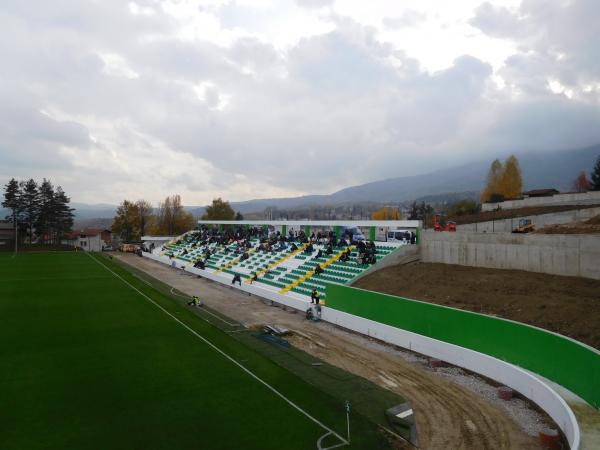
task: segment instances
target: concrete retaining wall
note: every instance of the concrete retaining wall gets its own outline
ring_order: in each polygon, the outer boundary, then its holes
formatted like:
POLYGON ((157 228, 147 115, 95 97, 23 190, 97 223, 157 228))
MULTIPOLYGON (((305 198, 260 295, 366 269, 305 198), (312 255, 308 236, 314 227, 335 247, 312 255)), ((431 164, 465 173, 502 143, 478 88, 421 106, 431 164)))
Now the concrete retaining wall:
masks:
POLYGON ((547 225, 566 224, 573 222, 582 221, 589 219, 600 214, 600 205, 599 207, 553 213, 537 215, 525 216, 517 218, 496 220, 470 224, 457 225, 457 231, 468 231, 492 233, 509 233, 519 226, 519 219, 529 219, 538 229, 547 225))
POLYGON ((522 270, 552 274, 600 279, 600 235, 545 235, 500 233, 444 232, 424 231, 421 235, 421 259, 425 262, 465 265, 466 266, 522 270))
POLYGON ((600 191, 589 191, 591 192, 581 193, 559 194, 549 197, 534 197, 517 200, 512 200, 496 203, 486 203, 482 204, 482 211, 491 211, 497 209, 498 207, 502 209, 514 209, 528 207, 545 206, 568 205, 600 204, 600 191))

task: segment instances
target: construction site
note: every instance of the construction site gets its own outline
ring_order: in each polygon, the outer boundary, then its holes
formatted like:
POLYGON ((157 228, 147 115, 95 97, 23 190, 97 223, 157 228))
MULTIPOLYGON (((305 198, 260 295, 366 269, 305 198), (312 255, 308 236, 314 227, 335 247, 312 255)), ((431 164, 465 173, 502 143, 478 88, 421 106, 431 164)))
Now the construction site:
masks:
POLYGON ((505 207, 498 203, 495 210, 455 222, 436 215, 432 229, 424 230, 420 221, 347 221, 199 222, 197 229, 179 237, 147 237, 142 259, 130 254, 117 255, 118 260, 188 296, 200 296, 206 306, 250 328, 263 327, 285 331, 285 340, 298 349, 401 395, 410 407, 410 413, 401 411, 396 421, 387 420, 386 427, 404 437, 394 445, 404 448, 570 448, 591 449, 600 447, 600 351, 600 235, 597 228, 600 204, 505 207), (235 238, 222 245, 221 237, 238 232, 248 237, 241 248, 235 238))

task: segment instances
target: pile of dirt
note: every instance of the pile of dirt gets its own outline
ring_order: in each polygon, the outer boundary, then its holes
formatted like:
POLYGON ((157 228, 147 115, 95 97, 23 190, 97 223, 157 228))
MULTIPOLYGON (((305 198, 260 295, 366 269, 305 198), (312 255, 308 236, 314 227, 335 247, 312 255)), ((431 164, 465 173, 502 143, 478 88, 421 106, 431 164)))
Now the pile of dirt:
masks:
POLYGON ((549 225, 538 230, 534 233, 543 234, 600 234, 600 215, 599 215, 582 222, 574 222, 569 224, 553 225, 549 225))
POLYGON ((600 349, 600 281, 575 277, 567 277, 513 270, 504 270, 429 263, 415 263, 407 265, 388 267, 364 277, 355 283, 355 287, 406 297, 501 317, 533 325, 571 337, 594 347, 600 349))
POLYGON ((481 212, 475 214, 459 216, 452 219, 459 225, 491 221, 495 220, 508 219, 528 216, 545 214, 568 211, 585 209, 599 207, 600 205, 596 204, 597 205, 564 205, 552 206, 530 207, 503 210, 503 209, 481 212))

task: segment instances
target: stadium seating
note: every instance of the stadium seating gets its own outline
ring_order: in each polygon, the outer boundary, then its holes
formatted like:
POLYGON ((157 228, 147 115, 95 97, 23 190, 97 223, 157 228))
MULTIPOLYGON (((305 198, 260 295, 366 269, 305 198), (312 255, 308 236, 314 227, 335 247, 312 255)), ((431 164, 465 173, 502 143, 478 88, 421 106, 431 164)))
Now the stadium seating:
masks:
MULTIPOLYGON (((325 245, 315 244, 312 252, 305 252, 306 246, 296 241, 297 250, 292 252, 289 248, 281 250, 275 246, 272 251, 266 252, 259 249, 259 239, 251 240, 252 247, 247 250, 249 257, 242 262, 237 243, 226 245, 212 244, 200 246, 190 234, 186 234, 165 245, 159 250, 160 254, 186 262, 192 265, 210 250, 211 255, 205 262, 207 271, 228 276, 239 275, 245 283, 252 283, 255 276, 257 285, 270 290, 274 290, 283 295, 310 297, 312 289, 318 289, 322 299, 326 299, 326 283, 348 284, 372 265, 359 263, 357 249, 352 246, 349 260, 344 262, 339 259, 347 247, 334 247, 333 254, 325 255, 325 245), (315 268, 319 264, 325 271, 316 275, 315 268), (320 249, 322 254, 317 258, 320 249)), ((398 248, 398 244, 376 243, 376 261, 380 261, 398 248)))

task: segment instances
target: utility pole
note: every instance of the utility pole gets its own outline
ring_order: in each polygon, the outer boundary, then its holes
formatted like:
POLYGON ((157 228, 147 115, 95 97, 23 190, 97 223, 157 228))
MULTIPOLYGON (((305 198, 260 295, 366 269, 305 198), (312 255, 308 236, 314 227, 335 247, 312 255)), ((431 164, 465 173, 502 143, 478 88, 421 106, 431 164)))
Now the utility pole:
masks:
POLYGON ((349 400, 346 400, 345 405, 347 420, 347 437, 348 445, 350 442, 350 426, 349 417, 351 406, 351 404, 349 400))
POLYGON ((15 227, 15 255, 17 254, 18 250, 18 227, 17 216, 15 213, 13 216, 13 219, 15 227))

